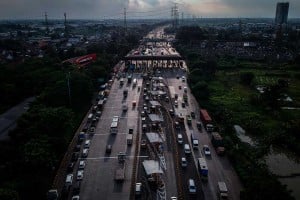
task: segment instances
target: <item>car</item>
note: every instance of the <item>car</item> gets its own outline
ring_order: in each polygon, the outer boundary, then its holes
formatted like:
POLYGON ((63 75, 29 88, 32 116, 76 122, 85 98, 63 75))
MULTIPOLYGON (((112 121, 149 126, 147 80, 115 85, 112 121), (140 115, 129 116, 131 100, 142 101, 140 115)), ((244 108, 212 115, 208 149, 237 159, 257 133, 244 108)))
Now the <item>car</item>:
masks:
POLYGON ((195 112, 192 111, 191 114, 191 116, 194 120, 195 118, 195 112))
POLYGON ((174 122, 175 128, 175 129, 180 130, 180 123, 177 121, 174 122))
POLYGON ((186 106, 185 102, 182 102, 182 108, 185 108, 186 106))
POLYGON ((183 138, 182 134, 179 133, 177 136, 177 140, 178 144, 183 144, 183 138))
POLYGON ((211 153, 208 145, 203 145, 203 151, 206 157, 207 156, 211 156, 211 153))
POLYGON ((78 152, 74 152, 72 155, 71 161, 72 160, 74 162, 78 160, 79 156, 79 153, 78 152))
POLYGON ((72 172, 74 167, 74 164, 76 163, 72 162, 68 164, 67 170, 68 172, 72 172))
POLYGON ((106 148, 105 152, 108 154, 110 154, 112 150, 112 145, 108 144, 107 146, 106 144, 106 148))
POLYGON ((89 150, 86 148, 84 148, 82 153, 82 157, 86 158, 88 155, 89 150))
POLYGON ((141 142, 141 146, 142 148, 146 148, 146 140, 144 138, 141 142))
POLYGON ((81 148, 81 146, 82 145, 78 144, 74 147, 74 152, 79 152, 81 148))
POLYGON ((177 197, 173 197, 175 196, 171 197, 170 196, 170 200, 177 200, 177 197))
POLYGON ((186 115, 187 122, 190 126, 192 123, 192 117, 190 115, 186 115))
POLYGON ((77 180, 82 180, 83 178, 83 172, 85 171, 81 170, 78 170, 77 173, 77 180))
POLYGON ((197 128, 200 130, 202 130, 202 125, 200 121, 198 121, 197 123, 196 121, 197 128))
POLYGON ((174 116, 174 110, 172 109, 170 109, 169 112, 171 116, 174 116))
POLYGON ((193 179, 189 179, 188 182, 189 193, 192 194, 196 194, 196 190, 195 181, 193 179))
POLYGON ((137 184, 136 182, 135 189, 135 195, 138 196, 142 194, 142 183, 138 182, 137 184))
POLYGON ((182 78, 182 82, 185 82, 186 78, 185 80, 185 76, 182 76, 181 80, 182 78))
POLYGON ((178 80, 180 78, 178 74, 176 77, 178 80))
POLYGON ((77 168, 81 169, 84 169, 86 164, 84 160, 81 160, 79 163, 79 167, 77 168))
POLYGON ((73 174, 68 174, 66 178, 65 183, 68 185, 72 185, 73 179, 73 174))
POLYGON ((73 189, 73 191, 72 192, 73 196, 81 194, 80 193, 81 182, 79 181, 78 181, 74 184, 73 189))
POLYGON ((127 112, 128 108, 128 106, 126 105, 122 105, 122 110, 123 112, 127 112))
POLYGON ((80 200, 80 196, 78 195, 74 196, 73 196, 71 200, 80 200))
POLYGON ((178 99, 178 94, 177 93, 174 95, 175 99, 178 99))
POLYGON ((187 167, 187 161, 185 157, 182 157, 181 160, 181 165, 183 168, 187 167))
POLYGON ((178 87, 180 91, 182 88, 182 86, 180 85, 178 87))
POLYGON ((91 127, 89 131, 90 135, 91 134, 95 133, 95 127, 91 127))
POLYGON ((184 144, 184 153, 187 154, 191 154, 191 149, 189 145, 190 144, 184 144))
POLYGON ((178 107, 178 101, 175 100, 174 103, 175 107, 178 107))

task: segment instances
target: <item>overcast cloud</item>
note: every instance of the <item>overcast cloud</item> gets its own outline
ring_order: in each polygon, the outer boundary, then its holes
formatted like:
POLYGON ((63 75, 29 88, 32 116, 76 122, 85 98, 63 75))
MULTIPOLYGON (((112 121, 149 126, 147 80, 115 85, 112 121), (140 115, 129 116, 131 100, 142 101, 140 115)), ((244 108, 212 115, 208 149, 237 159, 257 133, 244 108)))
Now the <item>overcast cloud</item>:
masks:
MULTIPOLYGON (((55 19, 63 18, 63 13, 67 11, 68 18, 79 19, 95 19, 112 18, 119 19, 123 17, 124 7, 128 10, 127 17, 130 18, 139 18, 170 17, 171 7, 174 1, 168 0, 0 0, 0 19, 43 19, 44 12, 48 12, 48 19, 54 18, 55 19)), ((184 16, 193 15, 205 17, 269 17, 273 18, 275 15, 276 4, 279 0, 175 0, 178 2, 179 12, 184 12, 184 16)), ((289 18, 300 18, 300 0, 289 0, 290 3, 289 18)))

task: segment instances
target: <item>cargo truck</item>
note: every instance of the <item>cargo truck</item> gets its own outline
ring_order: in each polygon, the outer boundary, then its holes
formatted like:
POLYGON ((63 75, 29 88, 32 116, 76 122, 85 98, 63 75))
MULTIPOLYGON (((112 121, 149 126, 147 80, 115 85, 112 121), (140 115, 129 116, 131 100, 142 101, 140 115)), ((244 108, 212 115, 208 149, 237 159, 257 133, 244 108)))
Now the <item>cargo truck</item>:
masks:
POLYGON ((207 111, 207 110, 204 109, 200 109, 200 118, 205 125, 213 123, 212 122, 212 120, 207 111))
POLYGON ((228 192, 227 187, 225 183, 226 182, 218 182, 218 188, 219 198, 220 200, 227 199, 228 199, 228 192))
POLYGON ((193 148, 194 149, 198 150, 199 145, 199 141, 197 136, 195 132, 191 131, 190 130, 191 134, 191 140, 193 148))
POLYGON ((115 181, 120 182, 124 181, 125 177, 125 160, 126 154, 123 152, 119 152, 118 155, 118 162, 117 166, 118 165, 115 170, 114 179, 115 181))
POLYGON ((213 132, 212 135, 211 141, 216 150, 216 153, 219 155, 224 155, 225 151, 225 148, 223 143, 223 139, 219 133, 217 132, 213 132))

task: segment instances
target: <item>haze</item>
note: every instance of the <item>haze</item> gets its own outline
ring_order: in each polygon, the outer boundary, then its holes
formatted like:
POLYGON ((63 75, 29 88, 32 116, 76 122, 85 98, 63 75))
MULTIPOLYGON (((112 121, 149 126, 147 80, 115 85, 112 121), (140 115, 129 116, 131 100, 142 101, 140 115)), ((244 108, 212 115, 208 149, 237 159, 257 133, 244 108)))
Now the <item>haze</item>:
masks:
MULTIPOLYGON (((99 19, 108 18, 119 19, 123 18, 123 10, 125 6, 128 11, 127 17, 132 19, 141 18, 169 18, 171 14, 171 6, 174 5, 174 1, 164 0, 41 0, 2 0, 0 3, 0 19, 42 19, 45 11, 46 13, 47 11, 49 19, 58 19, 63 18, 63 13, 67 12, 69 18, 76 19, 99 19)), ((183 0, 178 1, 179 13, 183 12, 185 17, 195 16, 208 17, 268 17, 273 18, 275 15, 276 4, 279 0, 196 0, 183 0)), ((300 18, 300 0, 290 0, 289 18, 300 18)))

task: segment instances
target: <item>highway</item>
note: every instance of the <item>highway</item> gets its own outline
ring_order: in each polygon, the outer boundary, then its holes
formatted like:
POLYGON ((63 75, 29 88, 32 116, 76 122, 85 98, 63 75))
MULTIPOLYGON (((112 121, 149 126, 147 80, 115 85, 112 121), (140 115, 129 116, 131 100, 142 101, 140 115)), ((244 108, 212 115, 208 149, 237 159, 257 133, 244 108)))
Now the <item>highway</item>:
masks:
MULTIPOLYGON (((74 176, 72 188, 68 190, 68 200, 77 195, 84 200, 105 199, 110 200, 119 199, 170 199, 170 197, 178 197, 178 199, 205 199, 214 200, 218 199, 217 181, 224 181, 228 188, 229 199, 238 200, 242 186, 240 181, 228 159, 217 155, 210 141, 211 136, 203 129, 199 131, 195 122, 200 121, 198 104, 187 85, 188 70, 186 65, 183 61, 179 67, 179 62, 165 61, 152 61, 149 67, 143 60, 133 61, 135 67, 132 69, 121 66, 108 87, 109 93, 103 107, 101 116, 95 124, 95 130, 92 134, 90 130, 85 133, 85 140, 80 145, 80 157, 70 173, 74 176), (120 166, 118 159, 119 152, 125 152, 125 177, 124 181, 118 182, 114 179, 116 169, 120 166), (197 164, 197 158, 205 157, 209 171, 207 181, 202 180, 197 164), (158 167, 153 175, 146 174, 143 163, 149 160, 157 162, 158 167), (75 181, 79 165, 79 161, 85 161, 84 173, 82 180, 75 181), (114 116, 118 116, 118 134, 110 134, 111 124, 114 116), (199 139, 199 149, 193 149, 190 135, 193 131, 199 139), (196 188, 196 194, 189 194, 188 185, 188 179, 194 179, 196 188), (128 145, 126 139, 129 128, 133 128, 133 140, 132 145, 128 145), (89 151, 86 158, 83 154, 84 142, 90 139, 89 151), (155 133, 160 139, 151 143, 147 133, 155 133), (179 128, 175 128, 174 124, 179 121, 177 115, 182 115, 185 119, 179 128), (192 112, 196 114, 190 126, 187 122, 186 116, 192 112), (212 156, 205 156, 202 149, 204 145, 208 145, 212 156), (184 144, 189 144, 192 150, 190 155, 186 155, 183 148, 184 144), (71 191, 76 182, 80 183, 80 194, 71 191), (142 193, 138 194, 135 190, 135 183, 142 183, 142 193), (137 86, 133 87, 133 83, 128 83, 128 75, 137 80, 137 86), (181 167, 181 157, 187 157, 187 167, 181 167), (178 144, 177 139, 178 132, 183 135, 183 144, 178 144), (106 152, 106 145, 112 146, 111 154, 106 152), (183 105, 184 101, 183 96, 185 92, 189 100, 183 105), (128 106, 126 113, 121 109, 124 104, 128 106), (124 98, 123 91, 128 89, 128 96, 124 98), (174 116, 169 112, 170 108, 175 112, 174 116), (151 118, 154 114, 159 120, 151 118), (120 83, 124 79, 124 86, 120 83), (176 101, 179 106, 174 106, 176 101), (135 100, 136 105, 132 106, 135 100)), ((129 55, 151 51, 148 55, 178 55, 175 49, 167 43, 145 44, 131 51, 129 55)), ((162 27, 149 33, 148 38, 172 38, 163 33, 162 27)))

